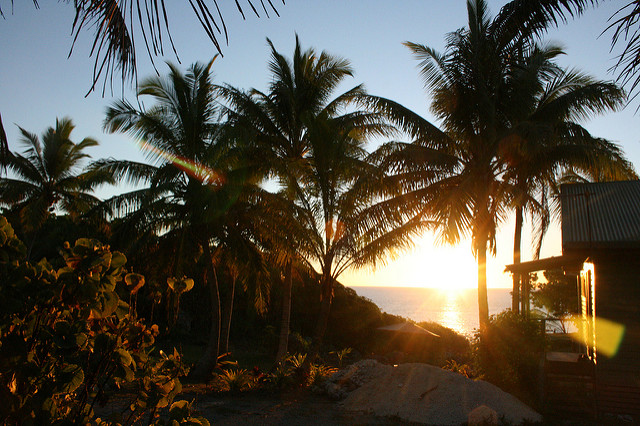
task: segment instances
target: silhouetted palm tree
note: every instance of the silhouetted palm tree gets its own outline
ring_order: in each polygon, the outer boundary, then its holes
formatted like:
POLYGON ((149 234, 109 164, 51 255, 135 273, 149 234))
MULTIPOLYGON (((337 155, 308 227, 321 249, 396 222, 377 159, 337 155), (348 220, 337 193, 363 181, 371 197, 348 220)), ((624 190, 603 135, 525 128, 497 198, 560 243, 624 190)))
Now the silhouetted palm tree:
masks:
MULTIPOLYGON (((513 1, 504 6, 496 17, 490 19, 485 0, 470 0, 467 4, 469 27, 448 34, 445 54, 441 54, 429 47, 413 43, 406 43, 420 62, 421 74, 433 98, 431 109, 442 124, 440 128, 394 102, 378 98, 366 98, 362 101, 384 112, 414 140, 411 144, 393 143, 383 146, 379 152, 381 164, 397 173, 397 179, 405 185, 407 206, 419 215, 433 216, 440 223, 441 239, 456 243, 462 235, 472 235, 472 247, 478 263, 478 289, 479 319, 481 330, 488 324, 488 307, 486 285, 486 251, 495 251, 495 236, 498 225, 505 217, 515 195, 508 156, 510 149, 518 145, 514 134, 524 134, 523 120, 531 118, 532 110, 543 105, 537 97, 545 87, 544 82, 552 83, 554 77, 562 79, 561 74, 549 60, 558 52, 555 48, 541 49, 536 44, 536 38, 555 22, 554 16, 577 4, 580 10, 586 5, 580 2, 543 1, 539 2, 513 1)), ((557 137, 564 122, 569 122, 583 113, 596 112, 619 105, 623 95, 615 86, 602 84, 588 97, 584 91, 585 106, 569 104, 554 117, 551 109, 546 110, 545 129, 557 137)), ((567 124, 563 134, 579 130, 567 124)), ((547 94, 549 100, 561 92, 547 94)), ((532 120, 529 130, 536 128, 532 120)), ((573 99, 568 96, 563 101, 568 102, 573 99)), ((540 110, 539 120, 545 117, 540 110)))
MULTIPOLYGON (((515 211, 514 264, 521 261, 521 237, 524 213, 531 213, 536 220, 537 226, 534 257, 539 257, 543 237, 551 218, 549 207, 550 190, 557 186, 557 180, 569 170, 578 170, 589 173, 600 169, 603 178, 612 179, 625 179, 637 177, 618 146, 604 139, 594 137, 578 123, 598 113, 614 110, 625 102, 625 93, 612 83, 597 81, 578 72, 563 70, 553 63, 552 59, 563 52, 558 48, 541 49, 534 45, 534 50, 522 58, 521 64, 514 74, 512 102, 510 122, 512 133, 503 138, 499 154, 506 166, 505 179, 512 194, 511 205, 515 211)), ((517 311, 519 277, 514 274, 513 310, 517 311)))
POLYGON ((307 363, 311 362, 318 353, 328 322, 333 296, 333 288, 339 276, 350 267, 361 267, 385 261, 391 250, 403 249, 410 245, 411 238, 423 230, 428 224, 420 219, 408 220, 397 204, 389 205, 386 200, 392 185, 388 186, 383 172, 368 161, 363 145, 370 133, 386 132, 385 127, 368 121, 363 125, 360 114, 354 113, 333 118, 320 116, 307 130, 310 147, 300 178, 292 184, 292 189, 296 195, 292 207, 292 214, 295 220, 291 222, 290 228, 299 253, 310 268, 315 268, 320 275, 321 297, 319 316, 307 363))
MULTIPOLYGON (((277 51, 271 41, 267 40, 271 50, 271 59, 269 65, 272 77, 268 92, 264 93, 255 89, 245 92, 229 86, 221 88, 222 95, 229 101, 228 115, 231 122, 255 145, 256 155, 266 175, 276 178, 281 188, 280 194, 288 201, 292 201, 297 197, 305 172, 312 149, 309 130, 317 120, 336 117, 338 112, 344 110, 354 97, 363 93, 361 85, 339 95, 335 94, 338 85, 354 73, 348 61, 313 49, 302 50, 297 36, 293 59, 288 59, 277 51)), ((289 311, 291 303, 291 290, 293 275, 292 266, 297 256, 297 241, 283 235, 279 229, 279 245, 276 249, 284 263, 284 279, 283 310, 278 359, 286 355, 289 330, 289 311)), ((361 124, 366 125, 365 115, 360 115, 361 124)))
POLYGON ((97 140, 86 138, 76 144, 70 139, 74 126, 70 119, 56 120, 56 126, 49 128, 43 133, 41 139, 21 127, 22 141, 26 148, 22 155, 9 153, 3 164, 15 177, 0 177, 0 203, 19 212, 23 226, 27 232, 35 232, 57 208, 75 218, 86 212, 100 200, 90 193, 99 185, 109 181, 107 176, 82 170, 83 162, 90 157, 85 150, 98 144, 97 140))
POLYGON ((215 367, 219 351, 221 310, 216 263, 218 252, 239 239, 248 239, 251 234, 252 218, 250 197, 258 198, 260 189, 251 185, 251 175, 242 167, 235 142, 223 136, 214 84, 211 80, 212 61, 207 64, 193 64, 184 75, 172 64, 167 78, 153 77, 142 82, 138 94, 152 97, 156 103, 147 110, 137 108, 123 99, 108 109, 104 127, 111 132, 126 132, 140 140, 154 164, 149 164, 120 160, 106 160, 96 163, 95 169, 109 172, 115 178, 135 185, 144 183, 149 186, 116 196, 105 202, 111 214, 123 214, 134 235, 155 234, 172 241, 178 252, 174 254, 176 275, 186 274, 188 262, 201 256, 208 266, 203 279, 210 289, 211 305, 211 332, 206 351, 194 371, 196 375, 206 375, 215 367))

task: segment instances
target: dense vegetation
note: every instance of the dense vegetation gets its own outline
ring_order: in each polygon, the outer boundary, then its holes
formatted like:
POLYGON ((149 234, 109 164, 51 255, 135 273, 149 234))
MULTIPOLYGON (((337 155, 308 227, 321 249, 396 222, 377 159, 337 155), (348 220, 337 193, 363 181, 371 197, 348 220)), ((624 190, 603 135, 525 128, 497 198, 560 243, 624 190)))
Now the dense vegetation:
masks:
MULTIPOLYGON (((486 254, 495 251, 495 234, 509 211, 516 212, 514 261, 519 262, 521 225, 527 212, 537 221, 541 239, 551 218, 552 203, 559 184, 568 180, 634 179, 635 173, 617 145, 592 135, 580 124, 581 119, 621 107, 626 96, 620 87, 556 65, 561 48, 541 45, 538 38, 552 22, 550 16, 527 9, 533 2, 511 2, 492 19, 483 0, 469 1, 469 26, 448 35, 444 54, 425 45, 406 43, 419 61, 438 124, 431 123, 394 101, 368 94, 360 84, 340 94, 336 90, 354 73, 347 59, 303 47, 298 39, 291 59, 281 53, 269 40, 271 81, 267 91, 247 90, 213 83, 213 62, 192 64, 185 72, 170 64, 168 76, 148 78, 140 83, 138 96, 150 102, 146 106, 123 99, 109 106, 103 126, 107 131, 125 133, 141 143, 149 162, 109 159, 88 162, 86 151, 96 140, 71 141, 72 121, 60 119, 39 138, 21 128, 25 151, 1 157, 7 174, 0 179, 0 202, 17 232, 2 218, 0 385, 9 406, 1 415, 12 423, 84 422, 94 416, 94 408, 119 389, 136 389, 143 397, 133 402, 124 423, 146 416, 153 422, 180 390, 179 378, 191 367, 190 377, 217 383, 220 389, 240 392, 261 380, 273 387, 312 383, 346 361, 371 356, 393 363, 399 360, 430 362, 475 377, 484 377, 526 398, 535 376, 535 359, 545 343, 536 325, 512 313, 489 318, 486 290, 486 254), (473 348, 467 340, 436 324, 421 324, 439 337, 388 336, 377 328, 400 321, 338 283, 344 270, 383 263, 389 254, 410 246, 414 238, 428 229, 438 229, 446 242, 470 236, 478 264, 480 331, 473 348), (103 183, 128 184, 132 190, 101 201, 92 191, 103 183), (376 138, 398 138, 409 141, 388 141, 371 153, 365 147, 376 138), (228 368, 233 359, 240 360, 240 368, 228 368), (277 183, 276 189, 266 190, 268 181, 277 183)), ((189 417, 188 404, 174 404, 171 416, 189 417)), ((549 287, 538 290, 536 299, 546 306, 549 287)))

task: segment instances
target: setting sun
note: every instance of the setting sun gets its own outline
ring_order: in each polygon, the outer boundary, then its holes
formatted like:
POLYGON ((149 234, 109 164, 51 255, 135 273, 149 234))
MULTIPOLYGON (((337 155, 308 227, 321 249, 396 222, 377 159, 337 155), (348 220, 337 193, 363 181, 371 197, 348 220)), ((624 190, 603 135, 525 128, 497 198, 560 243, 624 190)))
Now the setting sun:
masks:
POLYGON ((466 241, 457 246, 443 246, 435 244, 433 235, 426 235, 416 242, 415 248, 405 253, 399 254, 397 258, 389 260, 386 265, 375 270, 350 271, 344 274, 341 280, 347 285, 358 286, 383 286, 424 287, 446 289, 477 288, 477 272, 475 260, 466 241))

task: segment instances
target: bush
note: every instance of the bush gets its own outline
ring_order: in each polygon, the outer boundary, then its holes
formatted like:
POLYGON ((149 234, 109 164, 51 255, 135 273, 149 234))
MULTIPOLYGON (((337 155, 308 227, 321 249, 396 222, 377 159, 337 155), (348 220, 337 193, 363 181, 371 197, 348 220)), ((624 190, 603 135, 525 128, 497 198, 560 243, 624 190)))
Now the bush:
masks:
POLYGON ((214 381, 214 389, 220 392, 227 392, 235 394, 252 389, 255 384, 255 376, 245 369, 230 369, 228 370, 224 370, 215 376, 214 381))
POLYGON ((540 365, 545 345, 545 335, 538 321, 527 319, 510 311, 506 311, 490 318, 490 324, 485 334, 476 334, 474 345, 476 360, 479 372, 484 379, 519 397, 530 404, 536 402, 539 379, 540 365))
POLYGON ((339 369, 322 364, 311 363, 308 375, 303 367, 307 354, 294 354, 286 357, 267 378, 268 383, 278 389, 283 389, 288 387, 297 385, 299 386, 310 387, 318 384, 339 369))
POLYGON ((0 400, 0 422, 4 424, 86 424, 94 418, 94 409, 107 403, 113 394, 124 389, 133 391, 132 401, 117 420, 118 424, 132 423, 148 413, 150 420, 154 419, 159 409, 169 406, 181 389, 179 378, 187 372, 176 350, 171 354, 155 353, 153 344, 158 333, 158 326, 147 326, 138 319, 134 310, 122 299, 129 298, 145 283, 142 276, 125 271, 126 257, 118 252, 113 252, 97 240, 79 239, 72 248, 67 242, 62 252, 64 266, 55 271, 45 259, 34 265, 25 260, 25 247, 16 237, 10 224, 0 216, 0 400))

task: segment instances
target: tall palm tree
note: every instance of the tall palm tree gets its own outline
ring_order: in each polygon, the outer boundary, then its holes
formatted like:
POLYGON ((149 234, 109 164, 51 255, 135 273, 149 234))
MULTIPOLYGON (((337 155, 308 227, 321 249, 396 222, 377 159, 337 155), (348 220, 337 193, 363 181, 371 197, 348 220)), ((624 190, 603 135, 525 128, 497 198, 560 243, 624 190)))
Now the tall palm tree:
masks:
MULTIPOLYGON (((441 123, 439 127, 392 101, 370 97, 361 101, 384 112, 414 140, 411 144, 395 143, 384 145, 379 152, 382 164, 396 172, 397 179, 406 186, 408 206, 418 215, 430 215, 440 222, 441 239, 456 243, 462 235, 470 235, 478 266, 478 296, 480 329, 484 330, 488 322, 488 310, 486 272, 486 250, 495 251, 495 236, 498 225, 505 217, 513 197, 511 176, 507 175, 509 164, 504 154, 513 138, 514 128, 531 112, 532 98, 520 99, 519 92, 541 93, 539 74, 547 78, 553 75, 553 68, 549 62, 555 53, 554 47, 544 51, 535 45, 536 38, 556 22, 556 16, 564 11, 580 11, 586 2, 543 1, 539 2, 516 0, 506 4, 495 18, 490 18, 485 0, 468 0, 468 27, 448 34, 445 54, 441 54, 428 46, 412 43, 405 43, 420 62, 420 72, 433 98, 431 110, 441 123)), ((620 104, 620 91, 604 95, 604 102, 587 98, 588 104, 582 110, 570 105, 567 110, 576 114, 567 118, 559 116, 561 121, 580 116, 581 112, 602 110, 620 104)))
POLYGON ((251 186, 251 176, 241 165, 234 141, 224 136, 221 130, 218 104, 211 74, 212 61, 207 64, 193 64, 184 75, 172 64, 167 78, 153 77, 142 82, 138 94, 152 97, 156 103, 147 110, 137 108, 125 100, 116 103, 106 111, 105 128, 111 132, 126 132, 140 140, 154 164, 111 159, 96 163, 94 168, 110 173, 115 179, 149 186, 110 198, 105 204, 111 213, 124 215, 127 224, 135 230, 134 235, 155 234, 166 240, 170 239, 176 249, 174 269, 177 275, 185 274, 188 262, 201 257, 207 266, 203 281, 210 288, 211 306, 211 327, 208 345, 194 373, 204 376, 215 367, 219 351, 221 322, 221 305, 216 260, 229 242, 251 234, 250 208, 249 195, 256 197, 259 189, 251 186))
POLYGON ((108 181, 107 176, 82 170, 83 162, 90 157, 85 150, 98 144, 97 140, 86 138, 76 144, 70 139, 74 126, 70 119, 64 118, 56 121, 55 127, 49 127, 42 135, 41 139, 36 135, 21 128, 22 142, 26 149, 22 154, 9 153, 3 164, 15 177, 0 177, 0 203, 19 212, 24 229, 29 232, 35 232, 57 208, 66 213, 76 217, 86 212, 100 200, 90 193, 98 186, 108 181))
MULTIPOLYGON (((636 174, 618 146, 604 139, 594 137, 579 123, 588 117, 618 108, 625 100, 625 93, 614 84, 595 80, 578 72, 563 70, 550 60, 562 52, 560 48, 541 49, 535 46, 533 52, 522 60, 519 69, 514 72, 512 117, 509 118, 512 132, 503 139, 500 150, 500 155, 506 166, 505 180, 511 188, 512 196, 511 203, 515 211, 514 264, 521 261, 521 237, 524 213, 529 212, 536 218, 538 226, 534 257, 539 257, 543 236, 550 222, 549 199, 549 190, 557 185, 556 180, 568 170, 578 170, 588 173, 600 170, 603 179, 624 179, 635 178, 636 174)), ((519 285, 520 276, 514 275, 513 310, 518 311, 519 285)))
MULTIPOLYGON (((248 134, 244 136, 252 141, 266 176, 276 177, 282 190, 281 195, 290 202, 294 200, 312 148, 309 129, 320 118, 333 117, 358 95, 363 93, 362 86, 357 86, 346 92, 335 96, 336 89, 346 78, 353 75, 353 70, 347 61, 324 52, 318 52, 313 49, 302 50, 299 39, 296 35, 296 45, 291 61, 278 52, 271 41, 267 39, 271 52, 269 67, 272 77, 268 92, 264 93, 255 89, 245 92, 229 86, 221 88, 221 93, 229 102, 228 116, 236 128, 248 134)), ((277 358, 281 359, 286 354, 289 329, 289 315, 293 274, 292 268, 297 255, 296 242, 289 238, 279 238, 280 244, 277 249, 284 262, 284 277, 283 308, 279 349, 277 358)))
POLYGON ((290 223, 290 231, 298 245, 298 251, 308 267, 316 269, 320 277, 321 297, 319 316, 307 362, 311 362, 319 352, 328 322, 333 296, 333 288, 340 275, 347 269, 384 262, 390 251, 405 248, 411 244, 411 239, 431 224, 419 218, 409 220, 397 203, 389 202, 388 195, 394 188, 393 183, 387 183, 383 171, 370 162, 363 146, 370 134, 386 133, 386 127, 371 121, 372 115, 368 113, 356 112, 336 117, 320 117, 307 129, 310 146, 300 178, 291 184, 296 195, 291 206, 291 213, 295 220, 290 223), (367 125, 361 121, 366 116, 367 125))

